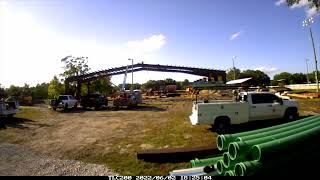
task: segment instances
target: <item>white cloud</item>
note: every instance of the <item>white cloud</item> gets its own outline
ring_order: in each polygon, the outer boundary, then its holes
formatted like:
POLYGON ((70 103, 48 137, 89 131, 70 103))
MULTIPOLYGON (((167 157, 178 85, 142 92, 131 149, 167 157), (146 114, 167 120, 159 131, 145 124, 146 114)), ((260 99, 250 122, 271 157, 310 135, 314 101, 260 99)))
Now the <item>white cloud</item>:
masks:
POLYGON ((279 6, 286 3, 286 0, 277 0, 279 1, 275 2, 275 5, 278 6, 279 6))
POLYGON ((144 53, 148 53, 156 51, 160 49, 164 46, 166 42, 166 38, 164 35, 160 34, 158 35, 153 35, 150 37, 140 40, 130 41, 126 43, 126 47, 127 47, 134 53, 139 53, 137 54, 144 53))
POLYGON ((242 32, 240 31, 236 33, 235 33, 230 36, 230 40, 233 40, 237 38, 241 35, 242 32))
POLYGON ((305 10, 306 12, 306 16, 308 17, 312 17, 316 16, 318 12, 316 7, 313 7, 305 10))
POLYGON ((259 70, 263 72, 272 77, 279 72, 281 71, 277 68, 273 67, 269 68, 271 67, 267 67, 261 66, 262 67, 258 67, 253 70, 259 70))

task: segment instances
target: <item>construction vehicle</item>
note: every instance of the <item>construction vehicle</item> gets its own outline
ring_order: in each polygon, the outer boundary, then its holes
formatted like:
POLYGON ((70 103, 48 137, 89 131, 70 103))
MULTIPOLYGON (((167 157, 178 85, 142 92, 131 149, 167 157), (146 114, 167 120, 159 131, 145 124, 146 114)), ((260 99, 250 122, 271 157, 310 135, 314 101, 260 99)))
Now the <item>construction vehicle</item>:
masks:
POLYGON ((23 106, 32 106, 33 104, 33 100, 32 96, 20 96, 18 99, 20 105, 23 106))
POLYGON ((89 94, 86 96, 81 97, 80 103, 82 107, 84 109, 88 107, 91 108, 95 108, 95 110, 98 110, 103 107, 107 107, 108 105, 108 100, 106 96, 99 94, 89 94))
POLYGON ((5 100, 4 99, 0 99, 0 117, 5 117, 12 118, 15 114, 19 112, 19 104, 17 99, 13 97, 10 97, 5 100))
POLYGON ((140 103, 142 102, 142 98, 141 91, 137 90, 128 91, 125 90, 125 86, 127 77, 128 66, 127 65, 126 69, 122 86, 119 92, 120 93, 116 95, 113 100, 113 106, 118 109, 118 108, 123 107, 132 108, 130 107, 135 107, 140 103))

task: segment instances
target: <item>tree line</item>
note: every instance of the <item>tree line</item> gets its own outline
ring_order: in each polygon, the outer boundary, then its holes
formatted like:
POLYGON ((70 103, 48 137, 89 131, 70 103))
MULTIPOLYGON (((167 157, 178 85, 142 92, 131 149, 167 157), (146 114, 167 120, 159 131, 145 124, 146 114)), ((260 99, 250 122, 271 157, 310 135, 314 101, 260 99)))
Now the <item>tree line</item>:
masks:
POLYGON ((235 73, 236 79, 247 78, 252 77, 252 80, 250 81, 250 85, 255 86, 263 86, 274 85, 278 85, 278 80, 283 80, 287 84, 304 84, 308 83, 307 79, 309 78, 309 83, 316 83, 315 76, 316 71, 312 72, 308 74, 300 73, 296 73, 282 72, 274 75, 273 80, 271 80, 269 76, 263 72, 259 70, 246 70, 242 71, 239 69, 235 69, 235 72, 232 68, 227 71, 227 81, 235 80, 234 79, 234 71, 235 73))

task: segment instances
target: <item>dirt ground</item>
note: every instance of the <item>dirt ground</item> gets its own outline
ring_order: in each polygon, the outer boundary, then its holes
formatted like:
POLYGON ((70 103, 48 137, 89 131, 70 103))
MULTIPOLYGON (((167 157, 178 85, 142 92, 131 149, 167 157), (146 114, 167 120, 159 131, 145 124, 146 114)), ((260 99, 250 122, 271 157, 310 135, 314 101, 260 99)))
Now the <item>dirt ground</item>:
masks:
MULTIPOLYGON (((215 141, 217 134, 211 131, 210 126, 192 126, 188 118, 191 113, 192 99, 176 98, 151 99, 146 100, 138 109, 113 111, 111 110, 95 111, 91 110, 72 110, 65 112, 56 112, 51 110, 45 105, 38 105, 31 107, 22 107, 22 111, 13 119, 5 120, 6 125, 6 129, 0 129, 0 144, 15 144, 54 159, 77 160, 88 163, 100 164, 105 165, 113 171, 122 175, 167 175, 171 170, 179 168, 185 168, 190 163, 153 163, 145 162, 136 158, 136 153, 140 150, 154 148, 184 147, 215 146, 215 141)), ((320 114, 320 101, 310 101, 301 101, 302 115, 320 114)))
POLYGON ((102 165, 89 164, 78 161, 70 160, 59 160, 51 159, 33 152, 27 149, 17 145, 5 144, 0 144, 0 175, 3 176, 112 176, 117 175, 102 165))

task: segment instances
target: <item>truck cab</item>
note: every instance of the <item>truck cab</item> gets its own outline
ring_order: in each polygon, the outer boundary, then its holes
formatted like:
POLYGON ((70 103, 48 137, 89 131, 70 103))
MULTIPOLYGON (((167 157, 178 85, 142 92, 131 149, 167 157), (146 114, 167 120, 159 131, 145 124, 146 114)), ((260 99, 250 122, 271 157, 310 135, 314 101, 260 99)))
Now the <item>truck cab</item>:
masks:
POLYGON ((217 131, 224 129, 230 125, 235 124, 239 124, 246 123, 252 121, 258 121, 272 119, 285 119, 289 121, 296 119, 299 115, 299 106, 297 100, 285 100, 279 97, 274 94, 267 92, 242 92, 232 101, 218 101, 206 103, 202 102, 194 102, 193 106, 192 113, 189 118, 193 125, 203 125, 201 124, 212 125, 217 131))

